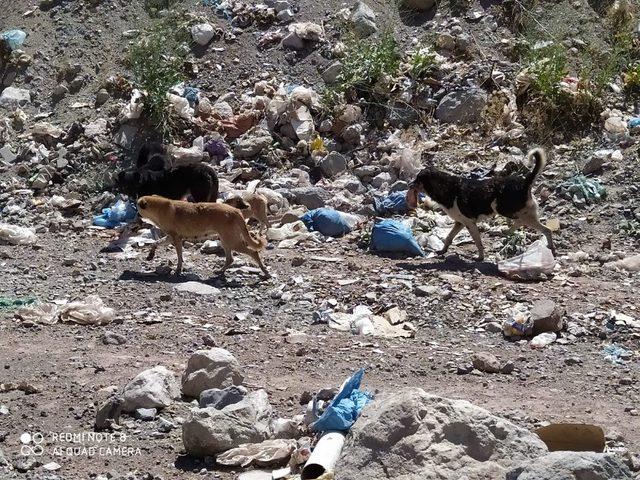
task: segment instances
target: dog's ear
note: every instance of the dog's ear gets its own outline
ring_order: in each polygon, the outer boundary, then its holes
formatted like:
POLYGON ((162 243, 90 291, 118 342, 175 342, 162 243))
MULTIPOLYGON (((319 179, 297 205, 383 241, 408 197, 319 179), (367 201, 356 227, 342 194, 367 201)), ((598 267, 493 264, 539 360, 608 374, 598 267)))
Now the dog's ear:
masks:
POLYGON ((138 209, 140 210, 144 210, 147 208, 148 204, 147 199, 143 197, 144 198, 139 199, 138 202, 138 209))

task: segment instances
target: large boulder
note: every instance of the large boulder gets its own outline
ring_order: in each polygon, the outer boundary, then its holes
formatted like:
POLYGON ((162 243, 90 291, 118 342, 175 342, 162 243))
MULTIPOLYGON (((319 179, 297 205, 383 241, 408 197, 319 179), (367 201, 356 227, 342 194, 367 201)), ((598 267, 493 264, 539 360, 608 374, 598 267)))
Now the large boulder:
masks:
POLYGON ((122 411, 127 412, 131 412, 138 408, 163 408, 172 404, 174 399, 179 398, 180 394, 180 389, 173 372, 163 366, 156 366, 156 367, 143 371, 131 380, 124 388, 122 395, 123 402, 122 407, 122 411))
POLYGON ((547 453, 547 448, 538 436, 518 426, 466 401, 448 399, 429 394, 418 388, 411 388, 378 397, 366 407, 350 433, 336 470, 338 480, 366 480, 370 479, 425 480, 464 479, 469 480, 502 479, 513 466, 547 453))
POLYGON ((430 10, 436 4, 436 0, 402 0, 401 5, 412 10, 425 11, 430 10))
POLYGON ((220 410, 213 407, 192 409, 190 416, 182 427, 182 439, 187 454, 195 456, 211 456, 246 443, 259 443, 270 436, 270 419, 272 411, 266 391, 259 390, 249 393, 242 401, 227 406, 220 410))
POLYGON ((506 480, 628 480, 632 480, 633 477, 625 464, 614 456, 608 454, 589 452, 556 451, 528 462, 511 470, 506 476, 506 480))
POLYGON ((273 140, 270 135, 262 135, 258 136, 247 136, 239 140, 238 141, 234 149, 234 155, 240 159, 248 159, 257 156, 270 146, 273 140))
POLYGON ((450 93, 443 98, 437 108, 435 114, 436 118, 445 123, 473 123, 479 121, 487 103, 487 97, 486 93, 478 89, 471 89, 467 90, 461 90, 450 93))
POLYGON ((198 398, 202 391, 215 388, 222 389, 234 385, 240 385, 244 379, 239 363, 233 355, 227 350, 220 348, 213 348, 209 350, 200 350, 195 352, 190 358, 182 378, 182 392, 186 396, 198 398))

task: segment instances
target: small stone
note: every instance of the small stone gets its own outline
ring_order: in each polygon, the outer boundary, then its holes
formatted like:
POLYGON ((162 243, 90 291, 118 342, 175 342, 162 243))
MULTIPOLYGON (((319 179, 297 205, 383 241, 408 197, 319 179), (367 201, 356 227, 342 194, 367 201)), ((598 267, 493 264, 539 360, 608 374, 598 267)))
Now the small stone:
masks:
POLYGON ((100 338, 103 344, 108 345, 123 345, 127 343, 127 338, 123 335, 109 331, 105 331, 100 338))
POLYGON ((134 411, 134 418, 144 421, 150 421, 155 419, 157 412, 157 408, 139 408, 134 411))
POLYGON ((570 366, 582 364, 582 359, 578 357, 568 357, 564 359, 564 361, 565 365, 570 366))
POLYGON ((212 25, 207 23, 199 24, 191 26, 191 34, 193 39, 198 45, 203 46, 207 45, 211 41, 215 35, 215 30, 212 25))
POLYGON ((162 417, 158 417, 158 431, 162 432, 163 433, 168 433, 178 427, 177 426, 177 425, 170 421, 162 417))
POLYGON ((634 382, 632 378, 630 377, 624 377, 619 380, 619 384, 622 385, 632 385, 634 382))
POLYGON ((500 369, 500 373, 505 374, 511 374, 515 370, 515 366, 514 362, 511 361, 507 361, 500 369))
POLYGON ((65 85, 61 84, 58 84, 54 89, 52 93, 52 97, 54 101, 58 101, 60 100, 69 93, 69 89, 65 85))
POLYGON ((470 364, 465 364, 461 365, 457 365, 457 372, 455 372, 459 375, 469 374, 473 370, 473 366, 470 364))
POLYGON ((352 14, 350 19, 353 25, 354 30, 362 37, 368 37, 378 30, 375 20, 375 13, 369 6, 362 2, 358 2, 352 14))
POLYGON ((347 169, 347 161, 345 157, 338 152, 333 151, 328 154, 321 160, 320 164, 320 168, 324 174, 326 176, 330 178, 335 176, 341 173, 347 169))
POLYGON ((174 287, 177 291, 194 293, 200 295, 219 295, 221 291, 217 288, 201 282, 191 281, 176 284, 174 287))
POLYGON ((473 367, 482 372, 489 373, 499 373, 501 370, 501 366, 500 362, 497 357, 492 354, 484 352, 478 352, 473 355, 472 359, 473 367))
MULTIPOLYGON (((325 83, 330 84, 335 83, 340 72, 342 67, 342 65, 338 60, 330 65, 323 71, 321 75, 325 83)), ((321 125, 320 130, 323 131, 327 131, 327 129, 321 125)), ((329 126, 328 130, 332 129, 329 126)))
POLYGON ((31 96, 29 90, 12 87, 6 87, 0 95, 0 105, 14 108, 19 106, 23 106, 31 102, 31 96))
POLYGON ((109 92, 105 89, 101 89, 97 92, 95 102, 96 106, 101 106, 109 100, 110 96, 109 92))

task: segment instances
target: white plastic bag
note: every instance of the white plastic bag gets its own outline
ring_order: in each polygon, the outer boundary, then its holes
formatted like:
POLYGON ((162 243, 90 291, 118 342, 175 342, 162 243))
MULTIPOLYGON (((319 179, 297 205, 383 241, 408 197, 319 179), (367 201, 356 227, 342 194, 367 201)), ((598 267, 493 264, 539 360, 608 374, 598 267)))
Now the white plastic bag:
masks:
POLYGON ((142 101, 143 95, 141 91, 137 89, 133 89, 131 97, 129 103, 123 108, 121 113, 125 120, 137 119, 140 117, 144 107, 144 105, 142 101))
POLYGON ((505 275, 509 277, 516 277, 524 279, 531 279, 539 277, 542 274, 549 274, 553 272, 556 262, 550 249, 546 245, 544 240, 537 240, 522 254, 515 257, 498 262, 498 270, 505 275))
POLYGON ((397 170, 399 178, 405 181, 413 181, 422 168, 420 157, 420 153, 410 148, 403 148, 391 158, 390 163, 393 168, 397 170))
POLYGON ((63 322, 77 323, 83 325, 103 325, 111 323, 115 317, 115 313, 114 309, 105 306, 101 298, 95 295, 90 295, 83 301, 79 301, 71 302, 64 306, 60 311, 60 320, 63 322))
POLYGON ((169 154, 174 157, 176 165, 181 165, 200 162, 204 154, 204 138, 201 136, 193 140, 192 147, 188 148, 171 146, 168 149, 169 154))
POLYGON ((226 466, 238 466, 245 467, 254 464, 260 466, 278 465, 286 463, 289 459, 293 451, 297 448, 297 444, 296 440, 286 439, 275 439, 273 440, 266 440, 261 443, 253 444, 243 444, 236 448, 233 448, 221 454, 216 456, 216 463, 226 466))
POLYGON ((34 232, 30 229, 14 225, 4 223, 0 223, 0 241, 6 242, 14 245, 31 244, 36 242, 37 238, 34 232))

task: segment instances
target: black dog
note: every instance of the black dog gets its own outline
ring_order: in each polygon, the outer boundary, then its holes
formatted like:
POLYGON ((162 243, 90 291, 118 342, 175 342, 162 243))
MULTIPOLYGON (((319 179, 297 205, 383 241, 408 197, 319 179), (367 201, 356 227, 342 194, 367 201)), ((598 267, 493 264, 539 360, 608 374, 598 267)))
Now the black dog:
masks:
POLYGON ((544 233, 551 251, 555 253, 551 231, 539 221, 536 201, 532 194, 532 184, 546 164, 546 153, 542 148, 535 148, 527 154, 535 159, 535 166, 525 177, 511 172, 498 174, 488 178, 478 179, 459 177, 437 169, 433 166, 429 166, 421 171, 408 190, 406 198, 408 206, 413 209, 417 207, 419 193, 425 193, 442 207, 447 214, 454 220, 455 224, 445 240, 443 249, 438 253, 445 253, 455 237, 464 226, 468 229, 478 249, 479 260, 484 259, 484 251, 476 221, 498 214, 514 220, 513 229, 523 225, 544 233))
POLYGON ((173 167, 163 147, 158 144, 145 144, 139 152, 136 164, 137 168, 119 172, 116 183, 118 189, 129 196, 135 198, 147 195, 158 195, 170 199, 179 200, 190 194, 195 202, 215 202, 218 196, 219 183, 216 173, 213 168, 203 163, 190 164, 173 167))

